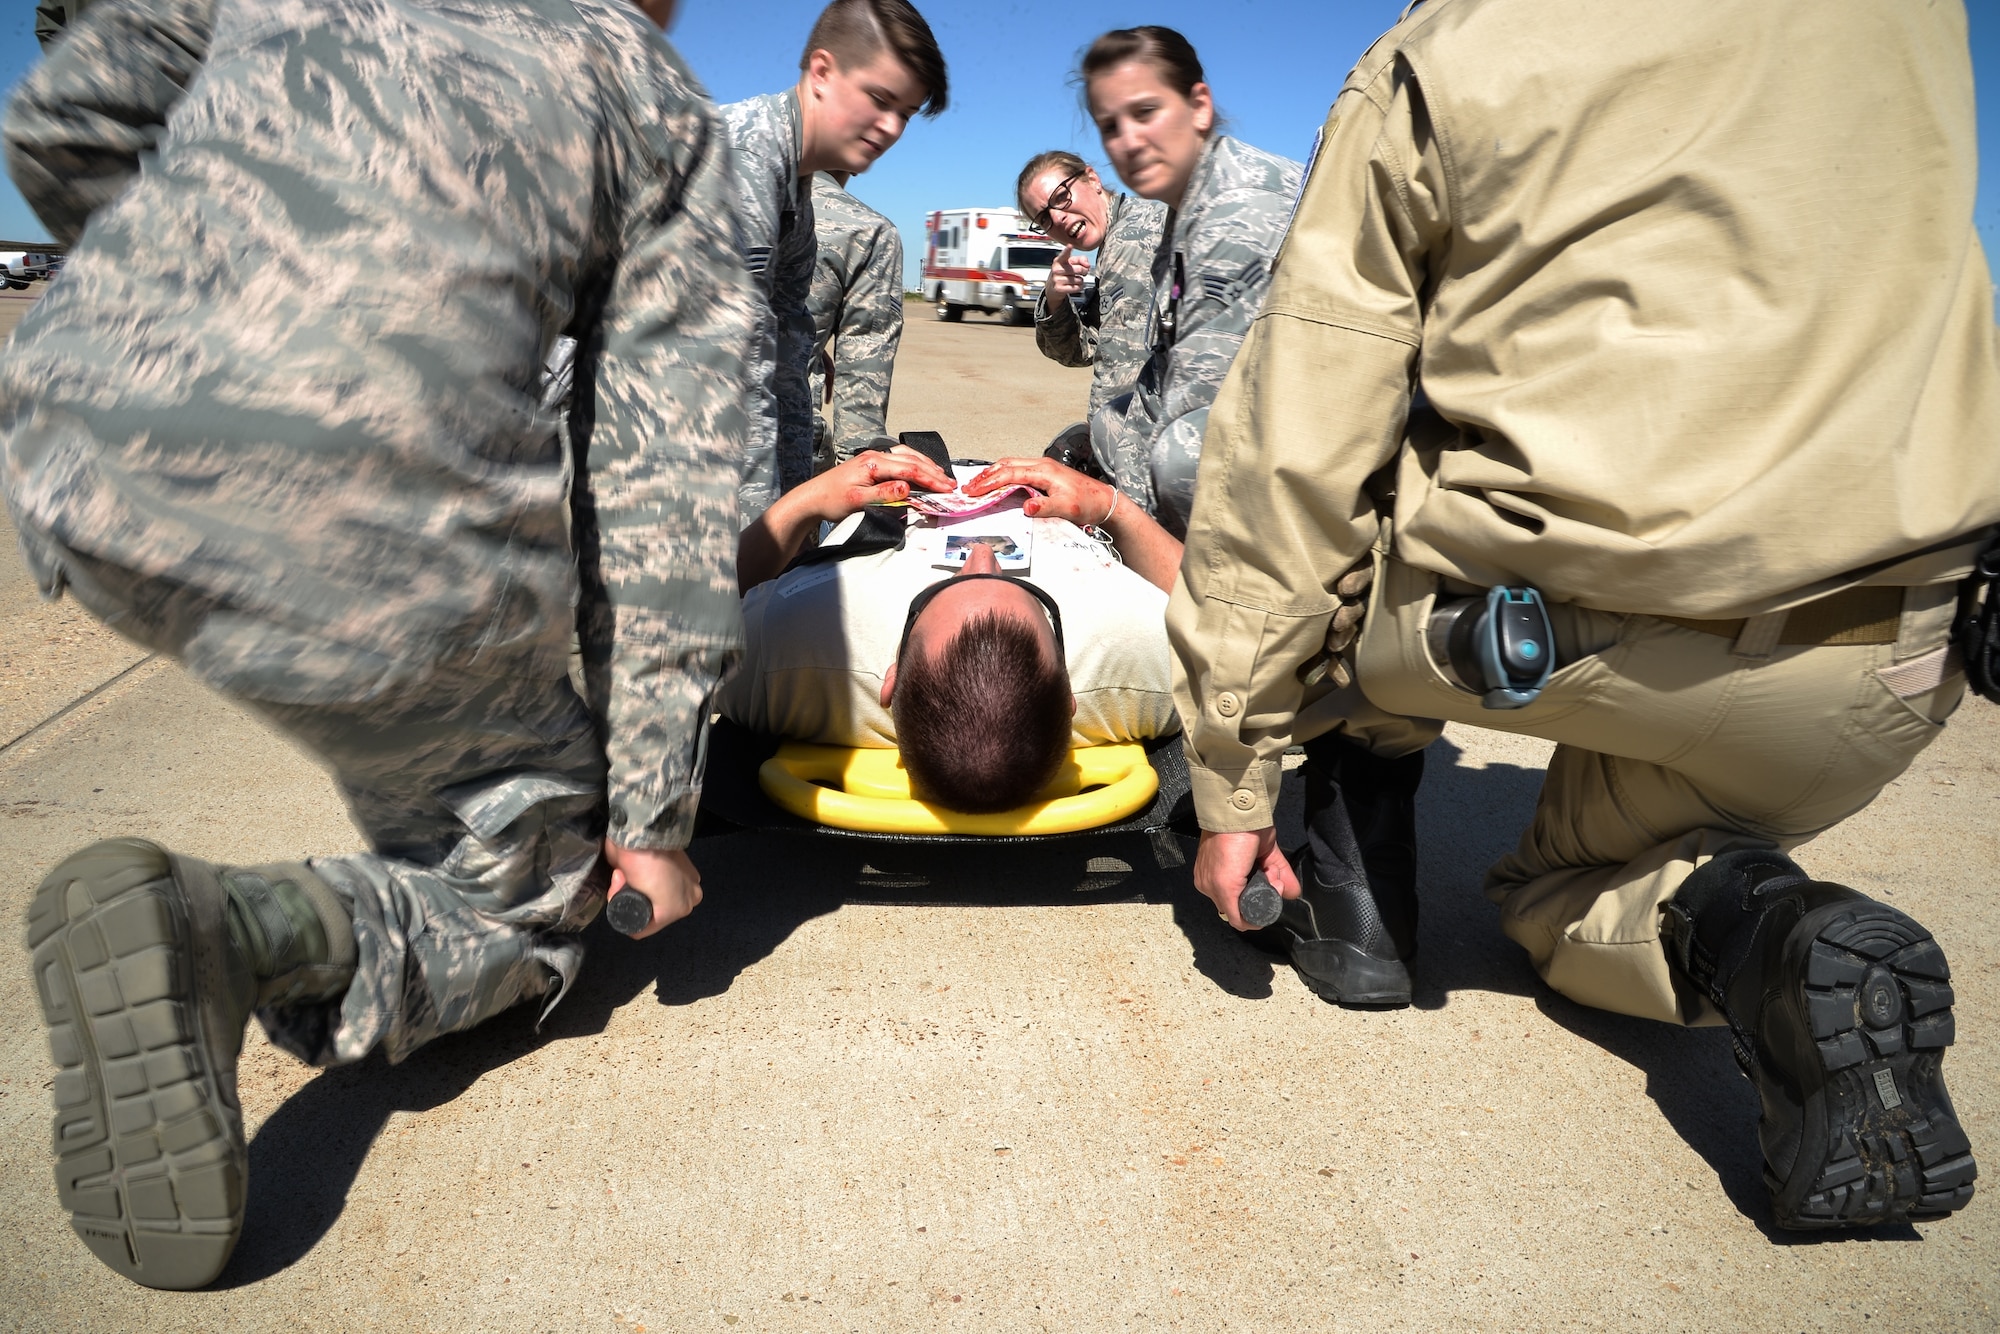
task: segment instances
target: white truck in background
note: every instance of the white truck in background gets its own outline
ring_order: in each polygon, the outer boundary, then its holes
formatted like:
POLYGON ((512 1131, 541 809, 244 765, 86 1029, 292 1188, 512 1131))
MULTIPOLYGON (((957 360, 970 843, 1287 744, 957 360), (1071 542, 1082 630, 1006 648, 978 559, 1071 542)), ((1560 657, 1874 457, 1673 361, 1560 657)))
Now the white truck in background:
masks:
POLYGON ((64 257, 62 252, 0 251, 0 286, 8 290, 24 290, 31 280, 52 278, 61 269, 64 257))
POLYGON ((961 320, 968 309, 998 314, 1012 324, 1028 324, 1061 246, 1036 230, 1015 208, 964 209, 934 211, 927 218, 927 242, 920 289, 925 300, 934 303, 938 319, 953 322, 961 320))

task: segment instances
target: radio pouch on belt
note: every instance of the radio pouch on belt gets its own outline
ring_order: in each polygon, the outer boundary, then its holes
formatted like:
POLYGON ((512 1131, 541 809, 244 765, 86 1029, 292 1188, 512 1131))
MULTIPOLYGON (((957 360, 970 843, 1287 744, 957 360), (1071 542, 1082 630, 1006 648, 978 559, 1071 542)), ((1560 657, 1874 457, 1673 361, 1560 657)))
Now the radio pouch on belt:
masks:
POLYGON ((1961 586, 1959 613, 1954 630, 1954 639, 1963 658, 1969 687, 1989 702, 2000 703, 2000 540, 1996 540, 1979 558, 1972 574, 1961 586))

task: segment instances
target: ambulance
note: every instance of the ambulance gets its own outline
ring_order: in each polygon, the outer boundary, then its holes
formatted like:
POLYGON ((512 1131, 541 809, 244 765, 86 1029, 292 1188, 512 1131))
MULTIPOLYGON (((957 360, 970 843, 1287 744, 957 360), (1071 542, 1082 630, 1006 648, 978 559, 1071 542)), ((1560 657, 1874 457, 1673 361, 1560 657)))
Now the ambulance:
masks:
POLYGON ((1012 324, 1032 324, 1034 310, 1060 246, 1032 227, 1028 220, 1012 208, 984 209, 967 208, 932 212, 927 218, 927 244, 920 289, 925 300, 934 303, 938 319, 957 323, 970 308, 999 315, 1012 324))

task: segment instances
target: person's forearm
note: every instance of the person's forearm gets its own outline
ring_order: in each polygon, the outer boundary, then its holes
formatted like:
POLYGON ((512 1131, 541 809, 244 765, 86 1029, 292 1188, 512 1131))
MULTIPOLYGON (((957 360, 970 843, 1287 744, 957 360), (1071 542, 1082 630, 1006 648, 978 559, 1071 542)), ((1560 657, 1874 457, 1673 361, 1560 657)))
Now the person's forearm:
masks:
POLYGON ((738 544, 737 561, 739 591, 745 593, 760 584, 779 575, 800 552, 808 535, 819 522, 818 516, 809 508, 802 493, 796 490, 780 497, 750 525, 744 529, 738 544))
POLYGON ((611 839, 623 847, 659 851, 686 847, 691 840, 700 802, 702 743, 717 692, 741 655, 740 634, 686 634, 673 624, 673 615, 619 607, 610 670, 612 685, 605 714, 611 839))
POLYGON ((1083 367, 1092 365, 1095 359, 1096 328, 1081 320, 1070 298, 1056 296, 1046 289, 1038 300, 1035 325, 1037 348, 1044 356, 1064 366, 1083 367))
POLYGON ((215 0, 107 0, 75 18, 49 55, 22 83, 7 108, 5 132, 9 174, 56 241, 74 244, 92 212, 117 197, 139 174, 141 157, 155 147, 168 115, 208 56, 215 0))
POLYGON ((1399 70, 1388 70, 1366 90, 1349 88, 1338 101, 1271 289, 1209 413, 1181 577, 1170 599, 1166 625, 1175 656, 1175 689, 1198 818, 1205 831, 1253 833, 1273 824, 1281 764, 1304 693, 1297 669, 1323 649, 1338 578, 1367 554, 1382 532, 1368 482, 1402 447, 1422 327, 1422 293, 1432 251, 1450 232, 1442 211, 1442 162, 1425 134, 1420 107, 1399 70), (1392 152, 1395 171, 1378 158, 1392 152))
POLYGON ((1110 535, 1126 566, 1162 590, 1172 592, 1183 555, 1183 545, 1129 497, 1120 494, 1108 521, 1102 525, 1110 535))
POLYGON ((727 155, 710 132, 711 109, 662 63, 658 118, 664 138, 685 156, 666 165, 685 174, 685 187, 670 172, 649 173, 648 188, 631 192, 624 234, 633 238, 619 256, 603 318, 601 351, 590 362, 598 412, 589 436, 585 469, 593 533, 578 546, 591 566, 580 573, 606 604, 610 634, 603 704, 611 838, 624 847, 663 850, 687 844, 699 799, 703 742, 712 699, 743 646, 743 628, 733 560, 738 535, 736 493, 743 467, 747 371, 744 355, 753 304, 751 280, 734 248, 727 155))
POLYGON ((841 312, 837 346, 837 367, 833 392, 836 453, 840 459, 850 458, 859 447, 886 434, 886 415, 894 366, 904 328, 900 245, 883 247, 883 258, 894 257, 895 269, 872 262, 863 271, 841 312))
POLYGON ((1415 342, 1365 335, 1279 310, 1260 319, 1210 413, 1197 494, 1179 581, 1171 593, 1166 626, 1176 656, 1175 688, 1199 822, 1206 831, 1245 833, 1273 823, 1282 762, 1305 691, 1296 670, 1322 649, 1336 600, 1331 590, 1336 578, 1366 556, 1379 534, 1380 517, 1367 494, 1367 479, 1395 455, 1406 419, 1415 342), (1340 366, 1340 377, 1314 376, 1313 367, 1340 366))

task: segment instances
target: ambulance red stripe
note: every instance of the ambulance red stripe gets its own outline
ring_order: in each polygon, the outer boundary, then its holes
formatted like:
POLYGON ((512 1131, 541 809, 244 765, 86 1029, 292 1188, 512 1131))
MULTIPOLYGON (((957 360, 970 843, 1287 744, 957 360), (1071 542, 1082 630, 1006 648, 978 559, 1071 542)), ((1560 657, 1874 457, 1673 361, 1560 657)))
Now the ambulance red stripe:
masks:
POLYGON ((1024 284, 1030 280, 1012 271, 937 267, 926 265, 922 270, 922 278, 952 281, 1009 282, 1024 284))

